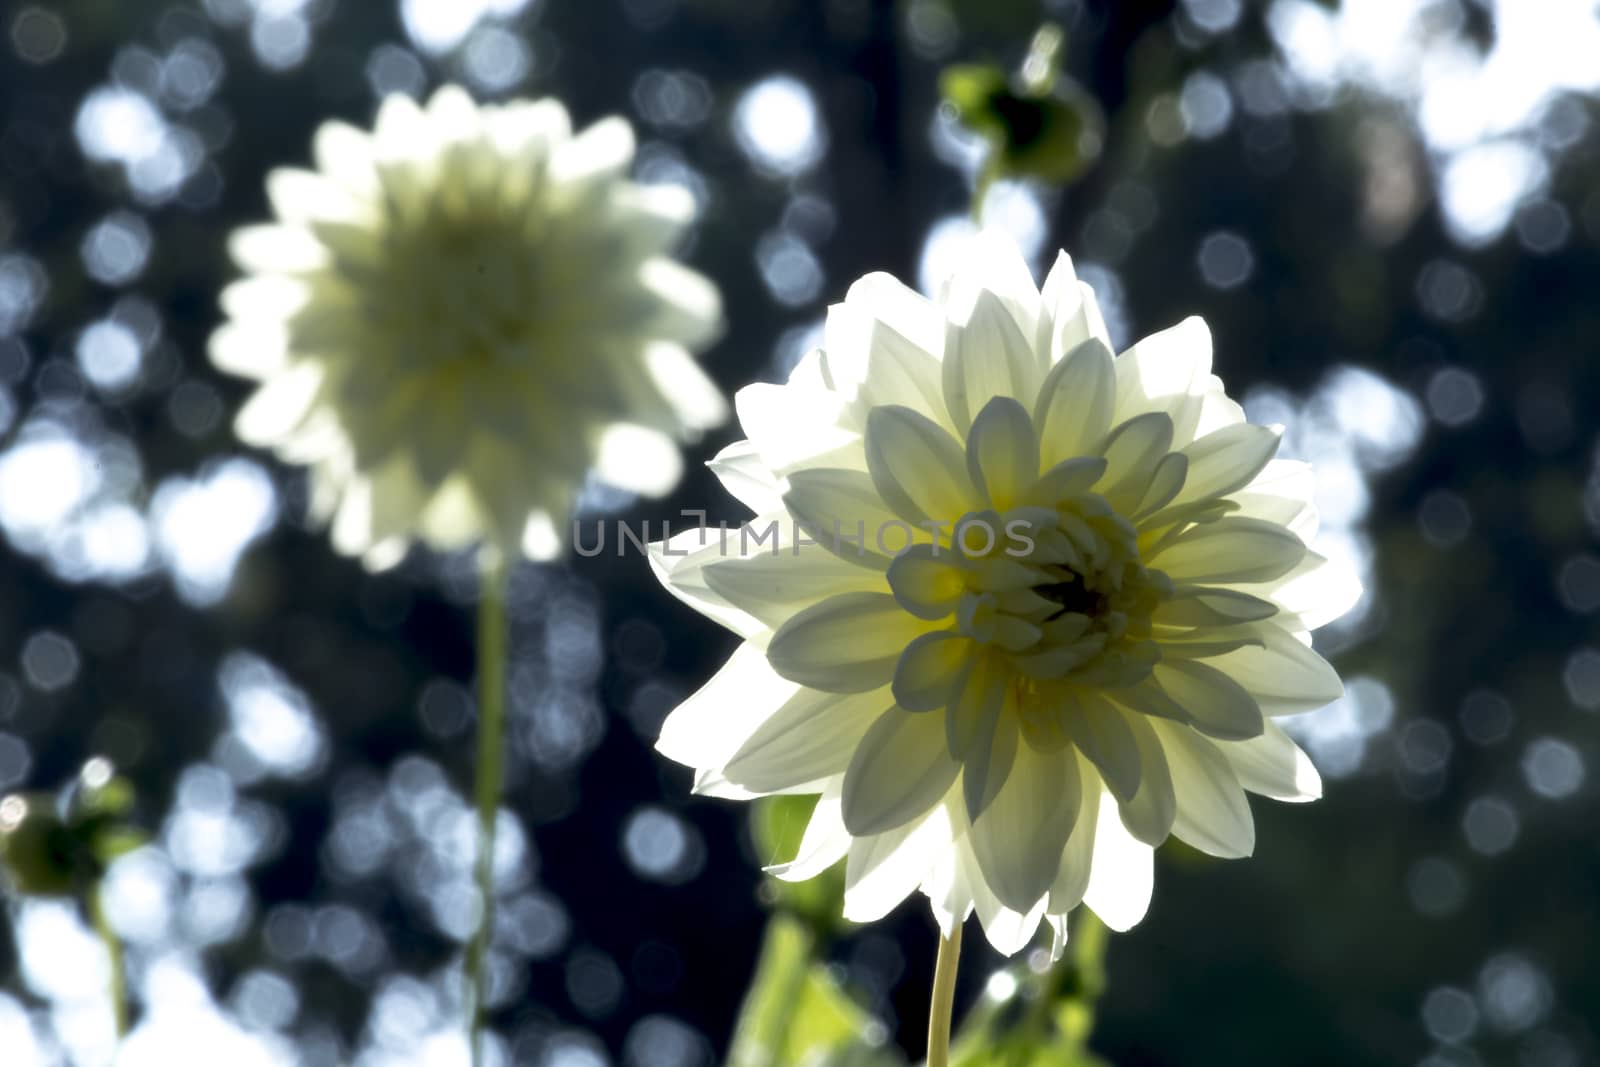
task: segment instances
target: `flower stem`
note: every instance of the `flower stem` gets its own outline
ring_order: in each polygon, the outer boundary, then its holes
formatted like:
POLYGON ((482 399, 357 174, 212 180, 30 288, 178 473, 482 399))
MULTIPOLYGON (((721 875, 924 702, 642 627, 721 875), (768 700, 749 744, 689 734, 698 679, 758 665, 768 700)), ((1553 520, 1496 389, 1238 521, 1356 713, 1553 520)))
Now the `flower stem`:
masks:
POLYGON ((975 181, 970 208, 971 221, 975 227, 981 230, 983 225, 983 212, 985 200, 999 172, 999 164, 992 148, 991 153, 982 166, 975 181))
POLYGON ((952 1012, 963 925, 958 921, 949 936, 941 938, 935 966, 934 982, 931 996, 926 1067, 948 1067, 952 1012))
POLYGON ((472 1065, 479 1067, 483 1064, 482 1034, 486 988, 486 962, 494 924, 495 887, 494 882, 495 829, 503 780, 507 630, 505 591, 508 568, 496 550, 485 547, 482 558, 480 594, 477 621, 478 728, 474 794, 478 825, 476 883, 480 904, 479 919, 465 956, 468 1033, 472 1065))
POLYGON ((121 941, 109 921, 102 901, 103 887, 97 883, 89 892, 89 908, 93 926, 107 954, 109 970, 107 990, 113 1016, 115 1033, 118 1043, 127 1034, 129 1021, 124 970, 124 953, 121 941))

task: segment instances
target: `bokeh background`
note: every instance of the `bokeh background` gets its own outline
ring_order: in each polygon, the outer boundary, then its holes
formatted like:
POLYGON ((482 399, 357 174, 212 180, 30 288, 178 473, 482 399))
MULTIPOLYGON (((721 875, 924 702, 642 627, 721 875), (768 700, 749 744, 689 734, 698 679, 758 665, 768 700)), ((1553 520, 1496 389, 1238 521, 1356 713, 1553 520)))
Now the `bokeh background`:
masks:
MULTIPOLYGON (((265 217, 264 172, 307 161, 312 130, 328 116, 368 125, 382 96, 459 80, 483 99, 555 93, 585 122, 617 112, 639 128, 638 178, 688 184, 703 210, 683 255, 723 287, 729 330, 704 362, 724 387, 777 378, 817 339, 824 307, 869 269, 933 285, 963 232, 981 148, 938 99, 939 71, 954 61, 1016 62, 1044 17, 1067 29, 1066 67, 1106 112, 1104 157, 1067 189, 1000 182, 985 210, 1043 266, 1063 246, 1098 290, 1117 344, 1200 312, 1217 336, 1217 367, 1257 421, 1288 423, 1284 452, 1319 465, 1324 551, 1353 560, 1369 590, 1354 616, 1317 638, 1348 678, 1346 698, 1292 723, 1326 778, 1326 800, 1296 809, 1257 800, 1258 857, 1227 864, 1164 848, 1150 918, 1112 943, 1093 1047, 1112 1064, 1575 1066, 1600 1062, 1600 845, 1595 822, 1600 598, 1600 130, 1600 16, 1589 0, 1186 0, 1171 2, 928 0, 3 0, 0 25, 0 790, 57 788, 91 755, 110 756, 132 781, 152 842, 109 873, 110 918, 126 940, 139 1024, 125 1057, 136 1064, 456 1064, 455 1010, 444 991, 471 921, 472 562, 416 555, 393 574, 367 576, 304 522, 304 479, 232 440, 229 421, 246 389, 207 365, 229 228, 265 217)), ((609 556, 516 572, 512 734, 493 1021, 512 1063, 552 1067, 702 1067, 722 1060, 768 917, 744 807, 688 796, 688 774, 649 751, 661 719, 730 652, 732 638, 662 594, 642 558, 609 556)), ((103 957, 71 903, 10 898, 0 933, 0 1064, 100 1064, 109 1046, 103 957)), ((918 1057, 935 933, 915 900, 882 924, 831 939, 823 950, 843 986, 907 1055, 918 1057)), ((695 506, 735 522, 738 508, 696 465, 668 502, 590 493, 591 515, 659 523, 695 506)), ((972 937, 960 991, 969 1003, 1001 961, 972 937)), ((732 427, 691 449, 693 462, 735 437, 732 427)))

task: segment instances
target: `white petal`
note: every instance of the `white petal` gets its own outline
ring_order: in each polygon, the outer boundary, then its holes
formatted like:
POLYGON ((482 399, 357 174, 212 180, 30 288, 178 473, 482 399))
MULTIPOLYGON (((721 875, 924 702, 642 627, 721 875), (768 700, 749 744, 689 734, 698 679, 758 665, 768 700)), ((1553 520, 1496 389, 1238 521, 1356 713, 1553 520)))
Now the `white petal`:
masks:
POLYGON ((653 257, 640 264, 638 277, 641 285, 659 299, 652 330, 693 349, 700 349, 715 340, 722 328, 721 296, 717 287, 706 277, 674 260, 664 257, 653 257))
POLYGON ((1120 804, 1119 811, 1123 825, 1136 839, 1152 847, 1159 846, 1169 836, 1176 816, 1177 802, 1169 765, 1159 737, 1143 715, 1124 711, 1122 714, 1131 730, 1138 748, 1141 765, 1141 780, 1139 789, 1131 801, 1120 804))
POLYGON ((789 487, 782 499, 798 526, 823 548, 847 560, 886 569, 892 556, 918 541, 929 541, 931 533, 902 519, 885 505, 875 482, 865 472, 828 468, 797 470, 788 477, 789 487))
POLYGON ((279 167, 269 172, 266 179, 268 197, 277 216, 286 222, 304 224, 320 221, 351 223, 368 223, 370 210, 366 202, 354 196, 338 183, 319 173, 295 168, 279 167))
POLYGON ((1308 757, 1276 724, 1269 722, 1260 737, 1219 746, 1232 767, 1242 787, 1248 791, 1283 801, 1300 802, 1315 800, 1322 796, 1322 785, 1320 776, 1308 757))
POLYGON ((1205 664, 1177 658, 1166 658, 1154 668, 1154 676, 1170 697, 1187 711, 1194 727, 1210 737, 1228 740, 1242 740, 1259 736, 1264 726, 1261 708, 1245 687, 1222 671, 1205 664))
POLYGON ((1269 581, 1286 573, 1303 559, 1306 549, 1300 539, 1282 527, 1255 519, 1230 517, 1198 525, 1161 547, 1151 558, 1151 565, 1165 572, 1176 581, 1195 584, 1213 584, 1269 581))
MULTIPOLYGON (((705 567, 728 558, 717 534, 703 529, 690 529, 671 536, 668 541, 649 544, 649 560, 653 573, 672 595, 691 607, 746 638, 766 633, 768 628, 764 623, 730 604, 720 595, 711 590, 705 579, 705 567)), ((576 546, 582 554, 597 554, 586 552, 582 539, 578 537, 576 546)), ((623 546, 618 544, 617 551, 623 551, 623 546)))
POLYGON ((828 364, 845 382, 858 388, 858 402, 867 407, 896 404, 912 408, 942 424, 948 423, 941 387, 941 374, 937 352, 920 347, 873 313, 873 308, 861 299, 829 307, 825 329, 825 346, 828 364))
POLYGON ((795 387, 758 383, 741 388, 734 397, 735 408, 742 428, 773 472, 781 476, 802 467, 833 467, 850 466, 865 470, 864 460, 860 458, 860 434, 838 425, 843 403, 838 396, 795 387), (853 465, 844 458, 852 451, 858 457, 853 465))
POLYGON ((1139 790, 1141 778, 1141 756, 1132 728, 1128 725, 1127 718, 1108 702, 1085 690, 1064 717, 1072 742, 1098 769, 1108 788, 1119 801, 1129 801, 1139 790))
POLYGON ((763 722, 779 711, 796 694, 798 687, 778 676, 769 665, 762 649, 745 642, 703 687, 680 704, 665 720, 655 747, 663 756, 685 765, 704 768, 723 765, 763 722))
POLYGON ((768 514, 785 511, 782 500, 783 484, 764 462, 755 446, 748 439, 731 443, 706 464, 727 491, 757 514, 768 514))
POLYGON ((1108 349, 1098 341, 1091 340, 1077 346, 1049 372, 1042 386, 1035 406, 1033 422, 1038 429, 1041 446, 1041 464, 1048 469, 1065 460, 1098 453, 1114 415, 1115 375, 1112 358, 1108 349))
POLYGON ((1222 428, 1189 444, 1182 452, 1190 459, 1185 484, 1175 502, 1179 504, 1224 496, 1247 485, 1262 472, 1277 450, 1281 434, 1272 428, 1245 423, 1240 423, 1222 428))
POLYGON ((773 634, 767 653, 777 673, 795 682, 831 692, 861 692, 889 684, 900 652, 928 626, 906 613, 889 593, 854 592, 834 595, 795 614, 773 634))
POLYGON ((1059 869, 1050 891, 1047 912, 1065 915, 1081 903, 1091 878, 1096 832, 1103 789, 1098 772, 1079 755, 1075 755, 1080 785, 1080 808, 1071 834, 1061 857, 1059 869))
POLYGON ((265 447, 277 444, 299 427, 309 414, 322 386, 325 371, 320 363, 301 362, 266 381, 248 400, 236 418, 235 431, 245 443, 265 447))
POLYGON ((845 857, 853 840, 843 824, 841 796, 842 777, 831 782, 819 798, 808 823, 796 856, 792 861, 765 867, 766 872, 786 881, 801 882, 817 876, 845 857))
POLYGON ((1113 931, 1123 932, 1137 924, 1145 915, 1153 892, 1154 872, 1153 849, 1132 837, 1123 826, 1117 814, 1117 804, 1109 795, 1103 795, 1099 805, 1090 878, 1082 901, 1113 931))
POLYGON ((858 307, 900 335, 916 348, 938 357, 942 351, 946 317, 936 305, 889 274, 876 272, 866 275, 852 285, 847 293, 846 303, 858 307))
POLYGON ((550 169, 551 177, 564 183, 578 183, 599 180, 609 180, 620 175, 633 158, 635 143, 631 126, 624 119, 613 117, 597 122, 558 147, 552 155, 550 169))
POLYGON ((364 132, 344 122, 332 120, 323 123, 315 133, 313 141, 313 156, 318 170, 341 185, 348 193, 366 199, 376 197, 380 191, 373 162, 373 147, 371 138, 364 132))
POLYGON ((962 782, 965 810, 969 820, 980 818, 1001 793, 1009 781, 1019 747, 1019 734, 1016 717, 1013 713, 1000 715, 997 720, 983 724, 962 756, 962 782))
POLYGON ((945 305, 947 313, 956 321, 965 321, 978 300, 986 296, 994 299, 1007 313, 1019 334, 1026 339, 1030 351, 1043 310, 1039 293, 1030 270, 1013 238, 1003 231, 987 227, 969 238, 956 261, 956 268, 945 286, 945 305))
POLYGON ((929 543, 914 545, 897 555, 889 565, 887 577, 891 591, 904 609, 917 617, 928 620, 940 620, 953 614, 967 588, 965 574, 961 566, 961 560, 952 549, 929 543))
POLYGON ((1125 419, 1146 411, 1164 411, 1174 419, 1176 441, 1183 443, 1193 440, 1200 413, 1200 404, 1211 371, 1212 339, 1204 321, 1195 316, 1136 343, 1117 359, 1117 410, 1120 418, 1125 419))
POLYGON ((1250 692, 1266 716, 1286 715, 1320 708, 1342 696, 1343 686, 1336 672, 1323 658, 1273 621, 1255 624, 1266 647, 1245 647, 1210 660, 1211 665, 1226 673, 1250 692))
POLYGON ((1003 904, 1021 913, 1032 912, 1054 884, 1081 802, 1077 760, 1068 750, 1040 753, 1027 744, 1019 745, 1011 771, 996 797, 973 823, 970 837, 986 882, 1003 904))
POLYGON ((245 271, 267 274, 303 274, 318 270, 329 264, 328 250, 305 228, 289 225, 250 225, 235 230, 228 240, 229 251, 236 264, 245 271))
POLYGON ((996 510, 1005 511, 1019 503, 1022 494, 1032 487, 1039 475, 1039 445, 1027 410, 1014 397, 996 397, 987 403, 974 420, 967 441, 967 466, 974 485, 996 510))
POLYGON ((948 433, 925 416, 905 407, 888 406, 873 409, 869 415, 865 442, 867 467, 881 499, 902 519, 917 524, 930 519, 951 523, 967 512, 978 499, 967 475, 965 456, 961 446, 948 433))
POLYGON ((732 782, 760 794, 815 791, 808 787, 820 780, 844 775, 857 745, 870 725, 894 702, 886 690, 845 696, 802 688, 759 726, 729 759, 722 773, 732 782))
MULTIPOLYGON (((208 351, 213 364, 226 372, 255 379, 265 379, 286 367, 290 357, 287 331, 281 323, 268 320, 226 323, 211 336, 208 351)), ((252 279, 253 284, 267 279, 252 279)))
POLYGON ((1166 413, 1154 412, 1135 416, 1112 430, 1101 450, 1107 462, 1107 470, 1096 490, 1122 514, 1133 514, 1146 495, 1161 461, 1167 454, 1173 440, 1173 423, 1166 413))
POLYGON ((1222 858, 1239 858, 1252 854, 1255 842, 1255 828, 1246 797, 1229 763, 1216 745, 1188 727, 1155 719, 1151 724, 1161 739, 1173 780, 1178 807, 1172 833, 1202 852, 1222 858))
POLYGON ((692 430, 704 430, 720 426, 729 416, 729 405, 713 381, 703 372, 684 347, 675 343, 658 341, 646 345, 643 354, 645 371, 653 383, 672 404, 677 415, 685 427, 692 430))
POLYGON ((843 790, 843 816, 848 829, 857 836, 881 833, 905 825, 932 809, 947 793, 961 767, 947 752, 942 726, 935 716, 919 715, 894 707, 876 720, 860 742, 845 775, 843 790))
POLYGON ((998 297, 987 290, 979 290, 969 318, 948 325, 942 379, 944 402, 957 431, 964 432, 981 409, 995 396, 1032 397, 1037 389, 1042 371, 1032 351, 1030 341, 998 297))
POLYGON ((1314 553, 1308 553, 1307 565, 1290 572, 1270 594, 1270 598, 1286 610, 1298 614, 1305 629, 1316 629, 1342 616, 1359 602, 1363 593, 1361 582, 1354 571, 1343 561, 1322 557, 1314 553))
POLYGON ((847 859, 844 917, 853 922, 872 922, 882 918, 921 884, 950 845, 952 836, 949 822, 942 809, 937 807, 924 818, 883 833, 857 838, 851 845, 847 859))
POLYGON ((951 701, 954 688, 968 664, 974 646, 972 640, 952 632, 942 631, 923 635, 911 642, 897 662, 892 685, 895 700, 905 710, 918 712, 942 709, 951 701))
POLYGON ((745 558, 727 558, 707 564, 703 573, 706 586, 730 604, 775 628, 804 607, 843 592, 884 592, 884 577, 880 571, 811 546, 806 551, 788 550, 772 553, 753 553, 745 558))
POLYGON ((676 444, 666 435, 647 427, 619 422, 609 427, 601 434, 594 472, 602 481, 626 491, 648 496, 662 496, 675 487, 682 474, 682 458, 676 444))

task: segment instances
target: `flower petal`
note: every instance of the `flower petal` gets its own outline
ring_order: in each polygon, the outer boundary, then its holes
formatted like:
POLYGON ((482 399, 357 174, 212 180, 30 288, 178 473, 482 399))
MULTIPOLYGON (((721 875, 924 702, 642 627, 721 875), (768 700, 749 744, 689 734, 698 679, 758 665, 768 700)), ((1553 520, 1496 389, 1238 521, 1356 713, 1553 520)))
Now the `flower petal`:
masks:
POLYGON ((1117 413, 1124 419, 1143 412, 1159 411, 1167 413, 1174 421, 1175 440, 1182 444, 1193 440, 1200 413, 1202 397, 1210 375, 1212 356, 1212 338, 1202 318, 1190 317, 1176 325, 1139 341, 1117 359, 1117 413))
POLYGON ((1103 795, 1099 805, 1090 878, 1082 901, 1113 931, 1124 932, 1139 922, 1146 914, 1153 891, 1154 873, 1153 850, 1130 835, 1118 818, 1117 806, 1109 795, 1103 795))
POLYGON ((784 511, 782 483, 764 462, 752 442, 742 439, 723 448, 707 465, 727 491, 758 515, 784 511))
POLYGON ((1101 449, 1107 463, 1106 474, 1097 490, 1118 511, 1124 514, 1133 514, 1150 489, 1159 464, 1167 454, 1173 440, 1173 425, 1169 416, 1162 412, 1153 412, 1135 416, 1113 429, 1101 449))
POLYGON ((723 775, 730 781, 756 793, 815 792, 814 785, 818 780, 843 775, 867 729, 893 700, 887 692, 880 690, 862 694, 841 695, 802 688, 756 728, 723 767, 723 775))
POLYGON ((716 674, 665 718, 655 749, 667 758, 692 767, 721 766, 765 720, 778 712, 795 694, 798 687, 775 674, 761 648, 744 642, 716 674))
POLYGON ((1119 801, 1126 802, 1136 795, 1141 781, 1141 754, 1127 719, 1108 702, 1088 691, 1082 691, 1063 717, 1070 737, 1079 750, 1096 766, 1110 791, 1119 801))
POLYGON ((1060 866, 1050 890, 1047 912, 1065 915, 1081 903, 1090 881, 1099 811, 1103 790, 1100 778, 1094 767, 1086 762, 1080 754, 1070 754, 1076 765, 1079 782, 1080 809, 1060 860, 1060 866))
POLYGON ((862 692, 889 684, 899 655, 927 626, 907 614, 889 593, 855 592, 835 595, 808 607, 788 619, 773 635, 767 651, 775 672, 792 681, 829 692, 862 692))
POLYGON ((859 837, 878 834, 903 826, 932 809, 948 792, 961 768, 949 755, 938 719, 893 708, 878 718, 863 736, 846 771, 843 788, 843 818, 851 833, 859 837))
POLYGON ((887 406, 873 409, 868 417, 865 445, 868 470, 882 500, 903 520, 919 524, 929 519, 951 522, 970 510, 978 498, 968 478, 964 452, 952 436, 927 417, 905 407, 887 406))
POLYGON ((1274 723, 1268 722, 1262 736, 1248 740, 1219 746, 1232 767, 1241 786, 1247 791, 1282 801, 1301 802, 1319 799, 1322 794, 1322 783, 1319 774, 1309 758, 1282 729, 1274 723))
POLYGON ((1210 737, 1228 740, 1242 740, 1259 736, 1264 726, 1261 708, 1244 686, 1220 670, 1202 663, 1168 657, 1155 667, 1154 676, 1167 693, 1188 712, 1194 727, 1210 737))
POLYGON ((975 647, 971 639, 952 632, 940 631, 922 635, 911 642, 897 661, 892 686, 893 694, 898 705, 908 711, 920 712, 944 709, 954 697, 956 684, 962 679, 975 647))
POLYGON ((1024 914, 1032 911, 1055 883, 1064 852, 1081 804, 1078 761, 1066 749, 1044 754, 1025 744, 1018 746, 1011 770, 997 796, 972 823, 971 838, 985 881, 1003 904, 1024 914))
POLYGON ((801 608, 840 593, 884 591, 883 574, 864 563, 845 559, 815 548, 807 552, 752 553, 746 558, 728 558, 706 564, 703 573, 706 586, 730 604, 776 629, 801 608))
POLYGON ((946 407, 957 431, 965 433, 977 413, 995 396, 1030 397, 1037 387, 1040 371, 1028 339, 999 297, 985 288, 977 292, 969 318, 964 322, 953 322, 948 325, 942 374, 942 384, 946 407))
POLYGON ((823 468, 794 471, 788 478, 789 488, 782 499, 797 524, 819 545, 849 561, 886 569, 894 555, 914 542, 932 540, 927 530, 912 525, 887 507, 871 477, 863 472, 823 468))
POLYGON ((966 815, 969 820, 976 820, 989 808, 1009 780, 1019 746, 1019 731, 1015 714, 1002 712, 995 721, 980 729, 962 758, 962 784, 966 815))
POLYGON ((1141 715, 1122 712, 1138 747, 1142 773, 1139 790, 1130 801, 1120 804, 1119 811, 1123 825, 1137 840, 1156 848, 1168 838, 1176 817, 1177 800, 1168 761, 1160 740, 1153 727, 1141 715))
POLYGON ((1269 581, 1286 573, 1300 562, 1306 551, 1304 542, 1283 527, 1255 519, 1229 517, 1196 526, 1162 546, 1151 557, 1150 564, 1164 571, 1176 581, 1197 584, 1269 581))
POLYGON ((1041 387, 1032 422, 1038 428, 1042 465, 1048 469, 1065 460, 1088 455, 1098 455, 1115 411, 1115 372, 1110 351, 1097 340, 1088 340, 1079 345, 1051 369, 1041 387))
MULTIPOLYGON (((678 532, 666 541, 648 545, 650 566, 656 577, 674 597, 746 638, 765 633, 768 628, 764 623, 729 603, 707 585, 705 570, 707 566, 728 558, 718 540, 703 529, 691 529, 678 532)), ((577 539, 580 554, 594 555, 605 549, 603 539, 595 552, 585 551, 581 537, 577 539)))
POLYGON ((1240 423, 1221 428, 1196 440, 1182 450, 1190 462, 1185 486, 1174 502, 1181 504, 1224 496, 1246 486, 1260 474, 1277 451, 1281 438, 1279 430, 1248 423, 1240 423))
POLYGON ((974 485, 994 508, 1004 512, 1019 503, 1022 495, 1033 486, 1039 475, 1039 446, 1027 410, 1012 396, 997 396, 988 402, 974 420, 968 437, 966 455, 968 470, 974 485))
POLYGON ((961 566, 961 559, 952 548, 942 548, 934 543, 916 544, 897 555, 889 565, 887 579, 895 598, 907 612, 923 619, 938 620, 953 614, 967 588, 966 578, 961 566))
POLYGON ((1254 625, 1264 642, 1264 647, 1251 646, 1238 649, 1210 661, 1210 665, 1224 672, 1247 689, 1267 716, 1292 714, 1322 707, 1343 696, 1343 685, 1334 669, 1319 655, 1277 624, 1265 621, 1254 625))
POLYGON ((1173 831, 1176 836, 1203 852, 1221 858, 1240 858, 1252 854, 1255 842, 1255 829, 1247 799, 1229 763, 1216 744, 1201 736, 1189 727, 1153 719, 1151 724, 1161 740, 1172 776, 1178 805, 1173 831))
POLYGON ((797 882, 806 881, 824 872, 846 856, 853 841, 842 820, 842 777, 830 782, 819 798, 808 823, 794 860, 765 867, 766 872, 784 881, 797 882))
POLYGON ((860 836, 851 844, 846 865, 846 887, 843 914, 847 920, 861 923, 878 921, 919 887, 951 846, 952 834, 949 821, 941 807, 936 807, 924 818, 875 835, 860 836))
MULTIPOLYGON (((918 345, 881 318, 868 300, 847 298, 847 302, 828 308, 824 340, 829 366, 838 369, 838 376, 858 388, 858 403, 868 408, 889 404, 909 407, 944 425, 948 420, 943 398, 937 347, 932 352, 918 345)), ((934 344, 942 344, 941 335, 935 333, 934 344)), ((939 318, 933 319, 933 326, 943 328, 939 318)))

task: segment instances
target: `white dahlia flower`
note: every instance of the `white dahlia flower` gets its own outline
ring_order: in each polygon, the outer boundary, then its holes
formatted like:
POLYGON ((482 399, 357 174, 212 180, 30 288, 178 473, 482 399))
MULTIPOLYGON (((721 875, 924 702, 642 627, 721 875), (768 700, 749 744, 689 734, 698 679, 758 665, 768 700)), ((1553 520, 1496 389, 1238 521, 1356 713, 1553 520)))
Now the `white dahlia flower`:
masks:
POLYGON ((757 513, 744 534, 686 531, 654 549, 656 571, 677 596, 746 639, 723 669, 665 720, 658 750, 698 770, 696 789, 711 795, 821 794, 797 857, 774 873, 798 881, 846 860, 846 917, 873 921, 920 887, 947 936, 975 908, 994 947, 1011 954, 1028 944, 1043 916, 1064 939, 1067 913, 1084 901, 1114 930, 1139 922, 1152 895, 1153 849, 1172 834, 1217 857, 1247 856, 1255 843, 1246 791, 1288 801, 1319 796, 1318 774, 1273 718, 1323 706, 1342 694, 1338 676, 1310 647, 1309 631, 1343 613, 1360 594, 1355 578, 1307 548, 1316 523, 1309 466, 1274 458, 1279 431, 1248 423, 1211 371, 1211 337, 1193 317, 1113 357, 1095 298, 1061 255, 1040 293, 1010 242, 985 233, 933 302, 881 274, 864 277, 828 315, 823 348, 804 359, 784 385, 750 385, 735 398, 746 439, 711 462, 727 488, 757 513), (784 543, 757 540, 776 521, 784 543), (821 544, 795 540, 791 524, 821 544))
POLYGON ((689 355, 720 330, 720 298, 712 283, 664 254, 693 214, 692 198, 682 187, 636 185, 625 178, 635 145, 627 122, 612 117, 574 135, 564 106, 552 99, 479 107, 458 87, 445 87, 423 109, 399 94, 383 102, 373 134, 330 121, 315 136, 316 171, 280 169, 268 176, 268 191, 279 222, 237 231, 230 250, 248 276, 222 293, 229 321, 211 340, 217 366, 263 383, 237 418, 238 435, 312 471, 313 511, 331 519, 334 545, 378 567, 396 561, 414 537, 445 551, 485 540, 508 553, 548 559, 563 545, 574 497, 591 472, 622 488, 656 495, 675 485, 681 466, 674 438, 686 439, 726 418, 725 400, 689 355))

